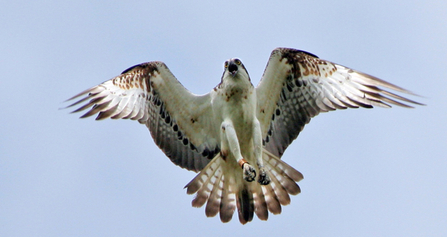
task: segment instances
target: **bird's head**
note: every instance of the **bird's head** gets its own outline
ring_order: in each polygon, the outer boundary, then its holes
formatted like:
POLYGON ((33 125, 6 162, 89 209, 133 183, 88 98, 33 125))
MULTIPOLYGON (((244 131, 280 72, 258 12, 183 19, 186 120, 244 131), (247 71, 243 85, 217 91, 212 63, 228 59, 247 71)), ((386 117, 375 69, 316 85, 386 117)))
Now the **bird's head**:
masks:
POLYGON ((250 81, 250 79, 247 71, 245 67, 242 63, 240 59, 236 58, 233 58, 226 61, 225 60, 224 67, 224 73, 223 77, 229 76, 233 78, 248 79, 246 80, 250 81))

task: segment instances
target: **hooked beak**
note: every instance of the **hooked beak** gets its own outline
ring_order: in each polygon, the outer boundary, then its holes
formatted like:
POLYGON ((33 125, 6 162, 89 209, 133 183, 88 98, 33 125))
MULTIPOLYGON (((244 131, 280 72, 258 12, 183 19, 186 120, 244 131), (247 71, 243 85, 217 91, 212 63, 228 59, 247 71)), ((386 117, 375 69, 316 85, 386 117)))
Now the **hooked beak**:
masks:
POLYGON ((230 61, 228 65, 228 71, 233 77, 237 74, 238 70, 238 66, 232 61, 230 61))

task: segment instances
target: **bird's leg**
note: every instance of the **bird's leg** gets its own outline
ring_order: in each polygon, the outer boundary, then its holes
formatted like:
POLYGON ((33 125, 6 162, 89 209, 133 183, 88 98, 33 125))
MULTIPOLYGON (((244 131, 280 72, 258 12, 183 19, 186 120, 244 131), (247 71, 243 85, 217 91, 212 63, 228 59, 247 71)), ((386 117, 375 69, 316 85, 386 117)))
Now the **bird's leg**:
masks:
POLYGON ((253 135, 254 155, 259 169, 259 173, 258 182, 262 185, 266 185, 270 183, 270 179, 268 175, 265 170, 262 157, 262 134, 260 124, 259 122, 256 118, 253 124, 253 135))
POLYGON ((233 155, 238 163, 241 167, 243 171, 243 175, 245 180, 249 182, 255 181, 254 180, 256 176, 256 172, 254 168, 244 159, 243 158, 241 154, 239 143, 236 132, 233 125, 231 121, 225 121, 222 123, 221 130, 221 140, 228 145, 228 147, 230 151, 233 155))

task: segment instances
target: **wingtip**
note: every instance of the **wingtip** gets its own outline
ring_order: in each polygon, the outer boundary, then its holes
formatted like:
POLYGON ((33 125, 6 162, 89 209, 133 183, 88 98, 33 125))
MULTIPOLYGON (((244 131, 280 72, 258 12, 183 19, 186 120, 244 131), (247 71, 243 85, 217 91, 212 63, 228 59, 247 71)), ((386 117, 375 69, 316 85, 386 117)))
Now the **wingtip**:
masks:
POLYGON ((94 87, 87 89, 75 95, 64 101, 64 103, 70 101, 79 97, 92 91, 92 89, 96 88, 94 87))

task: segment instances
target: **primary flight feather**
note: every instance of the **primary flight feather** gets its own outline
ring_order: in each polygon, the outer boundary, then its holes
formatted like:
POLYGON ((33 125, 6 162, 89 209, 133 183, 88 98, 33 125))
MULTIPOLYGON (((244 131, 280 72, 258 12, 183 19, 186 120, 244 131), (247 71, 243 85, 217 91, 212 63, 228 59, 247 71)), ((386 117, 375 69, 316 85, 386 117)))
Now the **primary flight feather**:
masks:
POLYGON ((148 127, 157 146, 178 166, 200 173, 186 186, 188 194, 197 194, 191 204, 197 208, 206 204, 205 212, 208 217, 220 214, 221 221, 226 222, 231 220, 234 212, 237 208, 240 223, 244 224, 252 220, 255 213, 262 220, 267 220, 269 212, 276 214, 281 213, 281 206, 291 203, 289 194, 296 195, 301 191, 297 183, 303 178, 302 174, 280 159, 285 150, 312 118, 320 113, 340 109, 377 106, 389 108, 390 104, 411 108, 411 104, 422 105, 389 91, 413 95, 411 92, 370 75, 321 59, 314 55, 303 51, 286 48, 277 48, 272 52, 259 85, 254 88, 246 69, 239 59, 233 58, 225 62, 225 66, 221 81, 212 91, 204 95, 196 95, 186 90, 162 62, 150 62, 137 65, 125 70, 121 75, 82 92, 68 100, 83 97, 70 106, 82 105, 75 112, 89 109, 81 118, 98 114, 96 120, 109 118, 137 120, 148 127))

